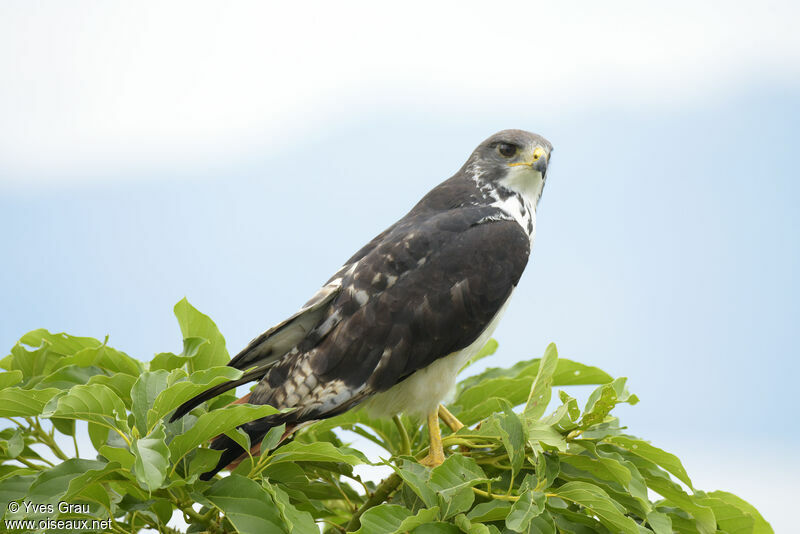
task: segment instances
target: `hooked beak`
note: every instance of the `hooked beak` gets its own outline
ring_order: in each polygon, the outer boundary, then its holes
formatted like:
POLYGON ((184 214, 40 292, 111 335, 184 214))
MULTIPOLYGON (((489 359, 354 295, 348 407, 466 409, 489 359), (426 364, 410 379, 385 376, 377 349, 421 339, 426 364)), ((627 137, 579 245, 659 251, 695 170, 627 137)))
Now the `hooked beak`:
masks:
POLYGON ((548 156, 542 147, 536 147, 532 154, 531 160, 526 162, 522 162, 510 163, 509 166, 516 166, 523 165, 528 166, 535 170, 540 172, 544 176, 546 172, 548 163, 548 156))
POLYGON ((548 161, 548 157, 544 150, 540 147, 537 147, 533 152, 533 160, 530 164, 533 169, 538 171, 544 176, 546 172, 547 168, 548 161))

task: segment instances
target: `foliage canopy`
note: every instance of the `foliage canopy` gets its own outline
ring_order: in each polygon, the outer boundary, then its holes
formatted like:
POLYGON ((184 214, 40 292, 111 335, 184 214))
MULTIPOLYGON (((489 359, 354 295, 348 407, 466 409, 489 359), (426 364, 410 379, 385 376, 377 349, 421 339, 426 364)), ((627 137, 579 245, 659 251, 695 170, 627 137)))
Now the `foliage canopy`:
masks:
MULTIPOLYGON (((210 438, 225 432, 249 449, 248 437, 236 426, 275 412, 270 406, 231 405, 235 395, 227 393, 172 424, 165 418, 184 401, 215 384, 240 376, 241 372, 225 366, 229 359, 224 340, 212 321, 183 300, 174 307, 184 340, 181 354, 160 353, 144 364, 96 339, 36 330, 24 335, 0 364, 0 418, 6 423, 0 433, 0 500, 5 530, 44 530, 40 519, 110 519, 107 531, 131 533, 144 529, 174 532, 167 524, 177 509, 189 525, 189 532, 279 532, 309 534, 350 531, 368 534, 409 532, 486 534, 509 533, 769 533, 773 530, 753 506, 728 492, 696 490, 678 457, 626 432, 612 412, 619 403, 636 404, 637 398, 626 390, 626 378, 614 379, 600 369, 558 357, 554 344, 539 358, 520 362, 508 369, 491 368, 461 381, 450 409, 467 427, 443 437, 450 454, 442 465, 430 470, 416 461, 427 453, 427 432, 405 415, 394 420, 375 420, 358 410, 302 428, 289 442, 277 447, 284 428, 272 429, 263 442, 260 456, 246 459, 228 476, 200 482, 199 475, 215 465, 220 452, 206 448, 210 438), (345 443, 335 429, 348 429, 380 446, 393 473, 380 484, 362 480, 352 468, 370 461, 345 443), (568 392, 558 391, 555 411, 547 413, 554 387, 596 385, 583 410, 568 392), (61 502, 85 505, 64 511, 18 509, 7 503, 49 505, 61 502), (77 451, 76 422, 82 422, 95 451, 77 451), (58 434, 73 437, 76 455, 66 453, 55 438, 58 434), (35 522, 28 527, 8 523, 19 519, 35 522)), ((495 351, 497 344, 492 340, 472 362, 495 351)))

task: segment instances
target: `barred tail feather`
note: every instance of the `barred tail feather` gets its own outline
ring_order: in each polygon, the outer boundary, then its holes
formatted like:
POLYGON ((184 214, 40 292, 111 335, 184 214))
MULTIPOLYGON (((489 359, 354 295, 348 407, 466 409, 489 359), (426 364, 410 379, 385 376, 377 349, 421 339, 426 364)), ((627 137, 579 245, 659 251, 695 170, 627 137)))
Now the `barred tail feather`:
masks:
POLYGON ((213 398, 222 393, 262 377, 266 371, 262 369, 256 369, 243 375, 241 378, 222 383, 209 389, 187 401, 177 408, 171 417, 169 422, 173 422, 204 402, 213 398))

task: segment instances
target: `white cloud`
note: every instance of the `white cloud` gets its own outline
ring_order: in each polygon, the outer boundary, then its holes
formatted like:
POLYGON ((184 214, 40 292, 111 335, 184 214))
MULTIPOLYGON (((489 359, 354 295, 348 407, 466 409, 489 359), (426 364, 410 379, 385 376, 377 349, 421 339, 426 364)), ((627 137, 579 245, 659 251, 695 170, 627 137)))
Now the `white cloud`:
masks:
POLYGON ((794 83, 800 73, 800 34, 791 26, 799 11, 795 4, 719 4, 621 2, 612 7, 605 3, 402 3, 389 8, 377 2, 325 3, 203 2, 133 3, 101 2, 71 3, 4 3, 0 24, 0 118, 0 166, 14 179, 66 179, 109 162, 121 167, 143 161, 181 165, 229 157, 252 148, 291 142, 295 135, 335 117, 373 110, 413 110, 457 113, 525 105, 549 114, 623 101, 662 107, 675 101, 702 97, 752 77, 794 83))

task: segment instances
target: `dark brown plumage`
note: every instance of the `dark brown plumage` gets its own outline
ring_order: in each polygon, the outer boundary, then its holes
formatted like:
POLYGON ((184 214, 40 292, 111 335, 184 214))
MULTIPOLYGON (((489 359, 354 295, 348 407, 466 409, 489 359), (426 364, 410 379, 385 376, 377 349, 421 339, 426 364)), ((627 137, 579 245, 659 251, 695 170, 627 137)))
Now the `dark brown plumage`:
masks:
MULTIPOLYGON (((425 380, 435 406, 446 393, 446 385, 475 344, 488 335, 518 282, 527 263, 535 227, 535 208, 543 186, 551 144, 539 136, 516 129, 498 133, 480 145, 460 171, 427 194, 409 213, 357 252, 299 312, 254 340, 228 364, 247 372, 242 379, 219 385, 181 406, 173 416, 174 420, 215 395, 251 380, 259 380, 248 401, 292 410, 243 425, 253 444, 259 442, 270 427, 282 423, 294 424, 334 416, 368 399, 403 384, 436 362, 452 362, 435 369, 443 375, 443 386, 425 380)), ((225 451, 212 475, 244 452, 233 440, 221 435, 211 446, 225 451)), ((409 398, 409 406, 399 405, 402 411, 413 410, 413 402, 430 411, 430 401, 409 398)))

